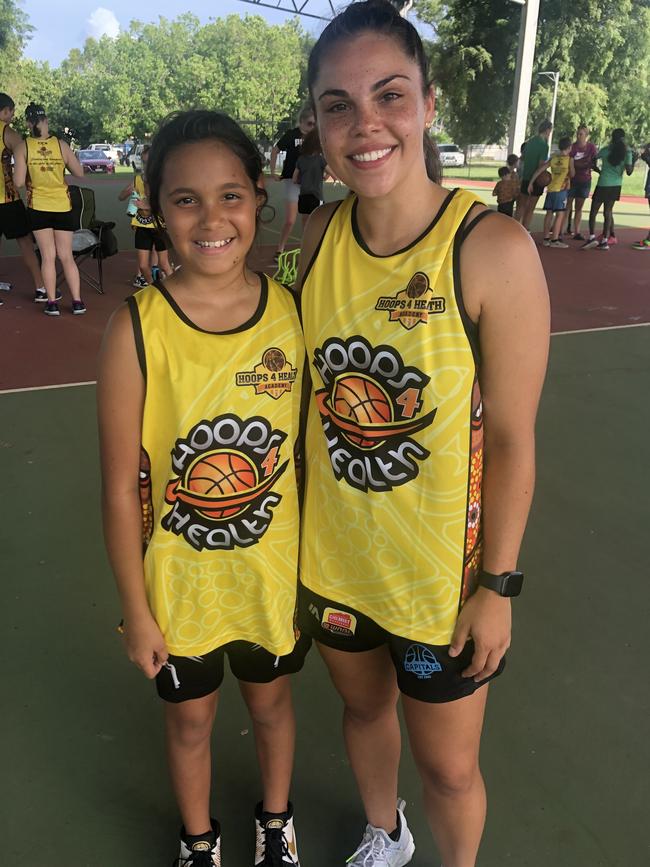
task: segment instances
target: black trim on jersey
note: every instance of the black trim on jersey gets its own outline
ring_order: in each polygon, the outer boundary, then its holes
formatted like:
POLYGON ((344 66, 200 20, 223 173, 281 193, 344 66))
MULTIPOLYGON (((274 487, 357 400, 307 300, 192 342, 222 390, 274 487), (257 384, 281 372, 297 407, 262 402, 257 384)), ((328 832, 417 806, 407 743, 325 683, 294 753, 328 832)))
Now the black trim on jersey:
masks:
POLYGON ((457 231, 454 239, 453 254, 453 274, 454 294, 465 332, 469 342, 477 369, 480 363, 479 326, 474 323, 467 312, 464 302, 462 290, 460 267, 460 255, 461 247, 468 234, 485 215, 498 212, 487 210, 482 212, 465 227, 465 222, 470 212, 477 203, 472 202, 457 231))
POLYGON ((472 408, 473 402, 474 380, 472 380, 469 411, 469 428, 467 447, 468 461, 466 491, 465 519, 462 554, 462 560, 460 582, 460 587, 457 606, 458 615, 462 609, 465 571, 465 562, 467 550, 467 541, 469 526, 469 509, 471 490, 472 450, 472 408))
POLYGON ((144 380, 146 387, 147 379, 147 371, 146 356, 144 342, 141 319, 140 319, 138 306, 134 295, 127 297, 126 301, 130 314, 139 364, 144 380))
POLYGON ((302 277, 300 291, 301 295, 307 279, 307 278, 314 264, 332 220, 345 199, 338 201, 329 218, 320 239, 308 264, 302 277))
POLYGON ((454 188, 446 197, 431 222, 420 235, 406 246, 394 252, 387 254, 377 254, 369 249, 364 240, 359 229, 356 216, 358 201, 358 197, 353 204, 351 212, 351 224, 353 235, 358 245, 369 255, 374 258, 383 259, 402 254, 412 248, 425 238, 427 234, 431 232, 446 210, 455 195, 458 191, 458 188, 454 188))
POLYGON ((260 299, 256 310, 250 319, 235 328, 224 331, 211 331, 202 328, 189 319, 164 286, 162 282, 156 281, 153 284, 175 313, 185 324, 195 330, 206 334, 219 335, 227 335, 244 332, 251 328, 259 322, 263 315, 266 309, 268 300, 268 280, 265 274, 261 272, 255 272, 261 281, 260 299))

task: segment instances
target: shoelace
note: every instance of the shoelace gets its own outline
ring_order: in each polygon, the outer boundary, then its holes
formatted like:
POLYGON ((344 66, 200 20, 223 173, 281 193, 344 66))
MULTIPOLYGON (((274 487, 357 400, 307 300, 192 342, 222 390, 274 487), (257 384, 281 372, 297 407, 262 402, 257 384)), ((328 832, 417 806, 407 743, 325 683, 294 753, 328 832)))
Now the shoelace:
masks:
POLYGON ((386 844, 386 840, 384 835, 377 829, 372 829, 368 828, 365 833, 361 843, 357 850, 347 859, 346 864, 350 864, 353 862, 360 867, 373 867, 376 858, 383 858, 385 864, 386 844), (363 860, 355 860, 362 856, 363 860))
POLYGON ((291 862, 291 857, 288 848, 287 841, 282 828, 277 828, 267 829, 263 827, 262 832, 264 836, 265 857, 262 863, 263 867, 283 867, 285 855, 291 862))
POLYGON ((195 851, 190 854, 189 859, 178 860, 179 867, 214 867, 212 856, 212 851, 208 850, 204 850, 200 851, 195 851))

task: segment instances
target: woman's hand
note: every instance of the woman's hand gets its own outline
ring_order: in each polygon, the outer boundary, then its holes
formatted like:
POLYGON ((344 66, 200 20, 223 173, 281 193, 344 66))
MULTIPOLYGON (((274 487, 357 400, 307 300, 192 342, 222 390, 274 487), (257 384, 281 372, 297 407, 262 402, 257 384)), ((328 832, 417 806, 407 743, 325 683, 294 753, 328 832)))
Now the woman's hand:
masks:
POLYGON ((511 641, 511 603, 509 598, 499 596, 496 592, 480 586, 477 591, 466 601, 459 615, 450 646, 449 655, 454 658, 460 654, 469 638, 473 639, 475 648, 471 663, 462 673, 462 677, 472 677, 477 682, 485 679, 495 672, 511 641))
POLYGON ((147 614, 140 618, 130 619, 126 625, 124 630, 127 654, 130 661, 140 668, 149 679, 153 679, 159 672, 169 657, 164 638, 155 620, 151 615, 147 614))

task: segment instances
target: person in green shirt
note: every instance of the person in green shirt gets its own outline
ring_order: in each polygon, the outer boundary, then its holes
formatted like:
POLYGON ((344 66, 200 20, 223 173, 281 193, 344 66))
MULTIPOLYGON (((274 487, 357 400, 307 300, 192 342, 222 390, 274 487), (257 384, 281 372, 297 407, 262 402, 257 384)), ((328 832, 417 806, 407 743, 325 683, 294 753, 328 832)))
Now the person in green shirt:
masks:
POLYGON ((629 176, 633 173, 636 156, 626 143, 624 129, 618 128, 613 131, 610 143, 599 150, 594 162, 601 160, 602 164, 597 185, 593 193, 589 219, 589 238, 580 248, 584 250, 597 248, 601 250, 609 250, 608 240, 611 234, 613 223, 613 210, 615 202, 620 199, 624 171, 629 176), (602 239, 598 240, 595 234, 596 218, 602 204, 604 212, 604 225, 602 239))
POLYGON ((549 156, 549 141, 553 127, 551 121, 547 119, 540 123, 537 135, 528 140, 523 151, 523 165, 521 171, 522 178, 520 196, 518 202, 517 219, 528 230, 539 198, 544 191, 544 187, 537 184, 533 185, 532 192, 529 192, 529 185, 533 176, 541 165, 547 161, 549 156))

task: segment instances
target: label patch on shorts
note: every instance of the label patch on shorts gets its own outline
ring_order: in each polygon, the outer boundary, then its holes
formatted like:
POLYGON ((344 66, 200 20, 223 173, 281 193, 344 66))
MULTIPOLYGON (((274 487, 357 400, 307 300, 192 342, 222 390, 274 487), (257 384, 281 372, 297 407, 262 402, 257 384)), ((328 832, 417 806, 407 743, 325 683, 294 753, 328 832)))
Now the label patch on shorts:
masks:
POLYGON ((348 612, 326 607, 321 620, 321 626, 333 634, 344 637, 353 637, 356 631, 357 621, 356 616, 348 612))
POLYGON ((430 679, 432 674, 443 670, 435 655, 430 649, 423 645, 419 644, 412 644, 406 651, 404 659, 404 668, 407 672, 415 674, 418 679, 430 679))

